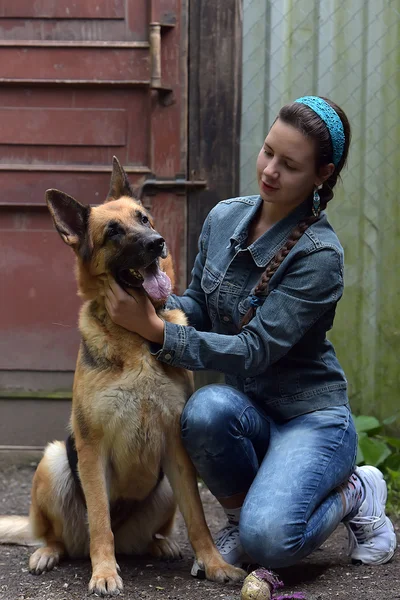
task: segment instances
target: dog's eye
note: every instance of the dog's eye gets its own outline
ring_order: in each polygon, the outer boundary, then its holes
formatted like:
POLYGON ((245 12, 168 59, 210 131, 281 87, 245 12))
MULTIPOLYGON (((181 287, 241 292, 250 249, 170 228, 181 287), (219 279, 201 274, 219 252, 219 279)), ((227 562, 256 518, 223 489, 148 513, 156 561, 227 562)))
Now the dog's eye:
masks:
POLYGON ((141 218, 143 224, 145 224, 149 223, 149 220, 147 216, 146 215, 142 215, 141 218))
POLYGON ((107 238, 110 239, 114 239, 122 235, 124 235, 125 231, 122 226, 115 222, 109 223, 109 224, 107 228, 107 238))

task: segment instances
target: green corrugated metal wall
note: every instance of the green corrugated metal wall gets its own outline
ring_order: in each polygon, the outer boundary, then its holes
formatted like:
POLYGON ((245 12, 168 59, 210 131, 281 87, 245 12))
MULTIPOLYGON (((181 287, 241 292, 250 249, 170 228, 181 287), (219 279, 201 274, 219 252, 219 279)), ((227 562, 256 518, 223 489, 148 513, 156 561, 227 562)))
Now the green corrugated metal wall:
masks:
POLYGON ((328 210, 329 217, 345 249, 345 293, 339 304, 334 329, 330 336, 348 378, 351 403, 354 412, 389 416, 400 408, 400 201, 400 0, 272 0, 243 0, 243 93, 241 155, 241 194, 258 193, 255 178, 255 161, 267 131, 281 105, 304 94, 317 94, 329 97, 343 107, 351 122, 353 137, 349 163, 328 210))

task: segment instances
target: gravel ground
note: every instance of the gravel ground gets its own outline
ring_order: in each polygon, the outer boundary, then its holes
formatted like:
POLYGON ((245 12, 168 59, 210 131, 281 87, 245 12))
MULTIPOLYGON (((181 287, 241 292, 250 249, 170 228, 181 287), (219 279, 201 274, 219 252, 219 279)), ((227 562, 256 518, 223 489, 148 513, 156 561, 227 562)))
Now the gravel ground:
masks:
MULTIPOLYGON (((398 553, 390 564, 376 567, 353 566, 346 557, 347 538, 345 529, 341 526, 322 548, 294 567, 280 570, 279 574, 285 584, 284 593, 295 591, 306 593, 307 600, 331 600, 337 598, 357 600, 389 600, 400 599, 400 558, 398 553)), ((124 582, 124 592, 118 597, 128 600, 217 600, 240 600, 240 585, 233 586, 214 584, 207 581, 197 581, 190 576, 192 552, 180 514, 176 528, 184 559, 171 563, 162 562, 150 557, 137 558, 119 557, 118 561, 124 582)), ((29 555, 33 550, 25 547, 0 546, 0 600, 81 600, 94 597, 87 594, 87 586, 90 576, 90 560, 65 561, 52 571, 41 576, 30 575, 27 569, 29 555)), ((30 487, 35 463, 8 464, 0 459, 0 514, 28 514, 30 487)), ((224 522, 222 511, 208 491, 202 487, 201 492, 207 519, 211 530, 214 534, 224 522)), ((399 532, 399 522, 395 528, 399 532)))

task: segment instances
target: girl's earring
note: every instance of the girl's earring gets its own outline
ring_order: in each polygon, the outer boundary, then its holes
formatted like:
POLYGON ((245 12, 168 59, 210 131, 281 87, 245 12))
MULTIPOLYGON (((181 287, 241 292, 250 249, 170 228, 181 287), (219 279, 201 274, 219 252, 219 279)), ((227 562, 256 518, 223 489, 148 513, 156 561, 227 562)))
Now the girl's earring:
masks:
POLYGON ((320 213, 320 198, 318 190, 322 188, 322 184, 320 185, 315 187, 314 191, 312 212, 315 217, 319 217, 320 213))

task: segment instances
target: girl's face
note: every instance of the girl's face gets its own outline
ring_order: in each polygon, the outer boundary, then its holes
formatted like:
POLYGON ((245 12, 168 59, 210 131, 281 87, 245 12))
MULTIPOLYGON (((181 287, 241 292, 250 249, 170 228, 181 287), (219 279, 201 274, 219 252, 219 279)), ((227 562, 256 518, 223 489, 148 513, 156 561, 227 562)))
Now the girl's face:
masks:
POLYGON ((323 167, 318 174, 316 170, 315 149, 314 141, 305 136, 297 129, 277 119, 271 128, 260 151, 257 161, 257 178, 261 196, 265 202, 281 205, 287 214, 313 193, 314 188, 328 178, 335 168, 332 163, 323 167))

